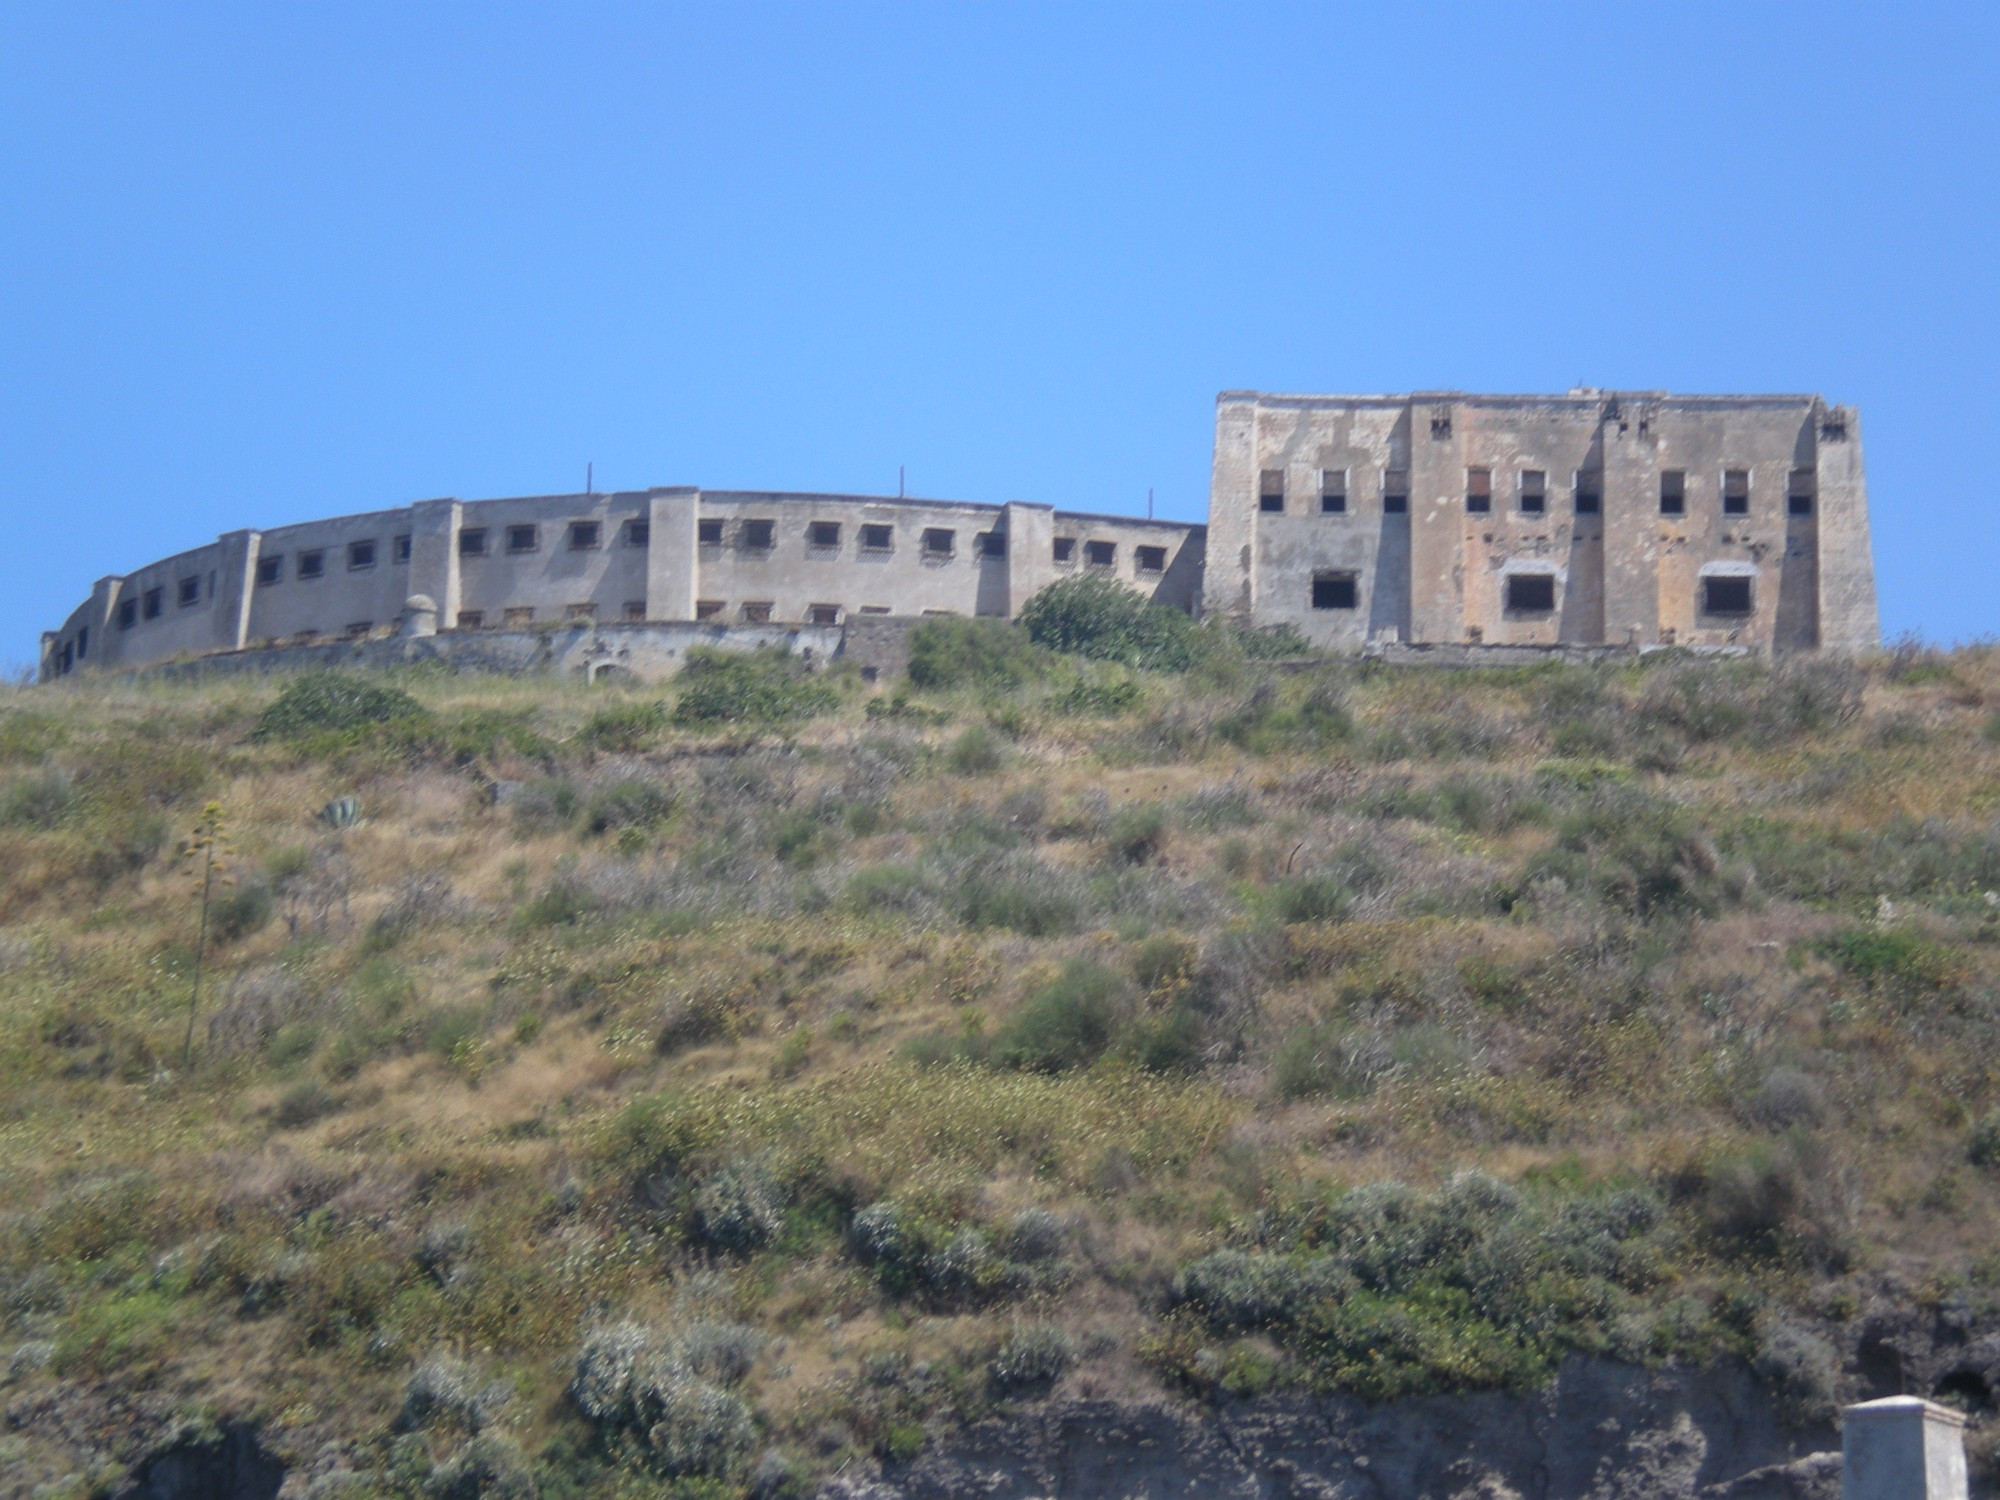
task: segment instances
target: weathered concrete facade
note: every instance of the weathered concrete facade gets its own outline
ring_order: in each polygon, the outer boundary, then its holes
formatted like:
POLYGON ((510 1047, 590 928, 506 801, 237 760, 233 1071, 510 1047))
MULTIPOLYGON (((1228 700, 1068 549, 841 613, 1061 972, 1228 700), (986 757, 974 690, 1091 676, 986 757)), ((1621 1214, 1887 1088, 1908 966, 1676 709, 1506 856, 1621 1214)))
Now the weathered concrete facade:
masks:
POLYGON ((224 653, 385 636, 399 626, 407 602, 420 596, 435 605, 435 629, 460 633, 595 623, 688 622, 713 627, 840 626, 853 617, 1012 616, 1046 583, 1080 573, 1101 573, 1176 609, 1200 610, 1204 528, 1181 523, 1066 512, 1040 505, 664 488, 645 491, 465 502, 451 499, 259 531, 244 531, 98 584, 60 629, 43 636, 43 679, 85 668, 129 668, 224 653))
POLYGON ((1699 396, 1575 390, 1560 396, 1485 396, 1451 392, 1372 396, 1322 396, 1224 392, 1218 401, 1205 582, 1206 611, 1256 626, 1291 625, 1321 647, 1356 650, 1372 642, 1749 646, 1764 650, 1866 650, 1880 643, 1857 412, 1808 396, 1699 396))

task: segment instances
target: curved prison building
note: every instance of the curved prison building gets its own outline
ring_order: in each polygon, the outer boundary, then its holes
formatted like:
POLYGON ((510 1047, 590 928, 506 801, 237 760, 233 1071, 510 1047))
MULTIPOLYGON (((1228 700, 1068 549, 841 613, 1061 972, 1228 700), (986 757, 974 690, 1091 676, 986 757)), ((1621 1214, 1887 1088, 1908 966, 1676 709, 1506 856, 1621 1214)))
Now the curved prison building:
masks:
POLYGON ((443 633, 519 632, 552 625, 588 625, 609 631, 664 622, 752 626, 841 626, 862 616, 1012 616, 1049 581, 1087 573, 1108 576, 1182 611, 1200 609, 1204 528, 1198 525, 1062 511, 1034 504, 663 488, 644 491, 473 501, 450 499, 263 530, 230 532, 212 543, 97 582, 89 599, 41 643, 44 681, 86 668, 125 669, 196 657, 380 636, 394 631, 413 604, 443 633))

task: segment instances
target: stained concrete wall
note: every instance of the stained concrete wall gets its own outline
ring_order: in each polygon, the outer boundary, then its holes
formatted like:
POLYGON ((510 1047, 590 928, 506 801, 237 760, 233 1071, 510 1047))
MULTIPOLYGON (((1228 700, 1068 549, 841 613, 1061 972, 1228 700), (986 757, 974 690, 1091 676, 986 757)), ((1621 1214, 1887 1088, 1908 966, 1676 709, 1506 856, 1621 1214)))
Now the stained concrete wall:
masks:
POLYGON ((1295 396, 1226 391, 1218 401, 1206 588, 1208 610, 1254 625, 1289 624, 1320 646, 1348 650, 1381 640, 1529 645, 1634 644, 1744 645, 1767 650, 1865 650, 1879 643, 1857 414, 1810 396, 1681 396, 1577 390, 1562 396, 1478 396, 1446 391, 1387 396, 1295 396), (1711 576, 1749 579, 1753 606, 1746 615, 1705 610, 1711 576), (1748 475, 1748 514, 1724 511, 1724 473, 1748 475), (1390 474, 1406 476, 1408 516, 1392 514, 1382 502, 1390 474), (1662 475, 1681 477, 1683 513, 1661 513, 1662 475), (1791 514, 1793 474, 1813 476, 1809 513, 1791 514), (1314 604, 1315 579, 1353 577, 1353 599, 1336 587, 1314 604), (1547 582, 1549 608, 1536 607, 1533 585, 1509 583, 1524 574, 1547 582), (1320 502, 1330 490, 1344 494, 1344 508, 1333 512, 1320 502), (1578 509, 1579 491, 1599 497, 1597 513, 1578 509), (1487 505, 1471 501, 1483 477, 1487 505))

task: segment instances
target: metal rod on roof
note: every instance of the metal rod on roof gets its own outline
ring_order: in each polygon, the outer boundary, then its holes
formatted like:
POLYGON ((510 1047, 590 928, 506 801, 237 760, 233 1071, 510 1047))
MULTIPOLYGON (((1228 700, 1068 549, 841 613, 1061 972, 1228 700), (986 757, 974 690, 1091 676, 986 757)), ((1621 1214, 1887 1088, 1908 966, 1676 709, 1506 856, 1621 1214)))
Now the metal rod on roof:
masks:
POLYGON ((586 495, 594 494, 594 465, 593 461, 587 461, 586 478, 586 495))
POLYGON ((1154 490, 1150 486, 1148 492, 1147 517, 1149 520, 1153 519, 1154 513, 1154 490))
POLYGON ((899 488, 898 493, 900 498, 906 498, 905 477, 905 466, 899 464, 899 488))

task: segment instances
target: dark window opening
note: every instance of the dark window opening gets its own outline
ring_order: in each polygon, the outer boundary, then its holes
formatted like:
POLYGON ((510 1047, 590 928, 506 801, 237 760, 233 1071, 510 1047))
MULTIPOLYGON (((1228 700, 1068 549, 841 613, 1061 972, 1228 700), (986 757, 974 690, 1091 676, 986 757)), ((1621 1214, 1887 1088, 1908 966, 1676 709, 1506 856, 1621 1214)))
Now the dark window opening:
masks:
POLYGON ((643 622, 646 618, 646 603, 642 600, 624 601, 623 608, 623 619, 629 622, 643 622))
POLYGON ((1409 492, 1408 470, 1389 469, 1384 472, 1383 501, 1384 514, 1406 514, 1408 510, 1409 492))
POLYGON ((1519 499, 1521 511, 1525 513, 1541 513, 1545 512, 1546 476, 1544 471, 1525 470, 1521 472, 1519 499))
POLYGON ((567 605, 565 609, 565 619, 575 622, 590 622, 595 620, 597 613, 597 606, 595 602, 575 602, 567 605))
POLYGON ((461 610, 457 616, 457 629, 462 630, 478 630, 484 627, 484 615, 482 611, 472 610, 461 610))
POLYGON ((301 579, 316 579, 322 576, 324 568, 324 560, 323 551, 315 549, 301 552, 298 558, 296 576, 301 579))
POLYGON ((1491 471, 1485 468, 1469 468, 1467 472, 1466 493, 1466 508, 1469 513, 1488 513, 1491 509, 1491 471))
POLYGON ((76 639, 76 653, 78 660, 87 659, 90 635, 89 627, 80 627, 76 639))
POLYGON ((1555 576, 1547 573, 1514 573, 1507 577, 1506 609, 1513 612, 1544 613, 1553 611, 1555 607, 1555 576))
POLYGON ((198 576, 180 580, 177 586, 177 603, 182 607, 189 607, 199 604, 201 595, 201 585, 198 576))
POLYGON ((601 542, 601 523, 594 520, 586 521, 579 520, 570 522, 568 534, 568 543, 571 550, 592 550, 598 548, 601 542))
POLYGON ((863 605, 860 610, 860 614, 870 616, 886 616, 892 613, 891 607, 884 605, 863 605))
POLYGON ((625 524, 625 541, 628 546, 641 549, 648 548, 650 544, 650 519, 632 519, 625 524))
POLYGON ((397 534, 392 539, 392 563, 405 564, 410 562, 412 554, 412 534, 397 534))
POLYGON ((889 552, 893 550, 893 527, 888 524, 863 524, 860 529, 860 545, 863 552, 889 552))
POLYGON ((1452 430, 1452 417, 1449 408, 1437 408, 1432 414, 1430 420, 1430 434, 1433 439, 1442 440, 1450 437, 1452 430))
POLYGON ((775 542, 775 522, 768 519, 752 519, 743 521, 740 534, 740 545, 744 550, 757 551, 767 551, 773 549, 775 542))
POLYGON ((955 551, 955 532, 949 529, 937 528, 927 528, 922 532, 921 549, 924 558, 941 559, 951 557, 955 551))
POLYGON ((1144 574, 1159 574, 1164 572, 1166 565, 1167 548, 1157 546, 1140 546, 1135 549, 1135 564, 1138 572, 1144 574))
POLYGON ((1053 560, 1059 564, 1073 563, 1075 557, 1076 540, 1069 537, 1056 537, 1053 543, 1053 560))
POLYGON ((1723 513, 1729 515, 1748 515, 1750 506, 1750 473, 1743 470, 1729 470, 1724 473, 1723 490, 1723 513))
POLYGON ((127 598, 120 601, 116 613, 116 627, 122 631, 133 629, 138 618, 138 603, 136 599, 127 598))
POLYGON ((1116 544, 1108 541, 1087 541, 1084 545, 1084 559, 1086 566, 1096 568, 1113 568, 1116 562, 1116 544))
POLYGON ((697 620, 707 620, 715 618, 721 615, 725 607, 724 601, 714 600, 698 600, 696 603, 695 616, 697 620))
POLYGON ((506 527, 506 539, 507 551, 511 554, 529 553, 538 550, 539 542, 539 530, 536 524, 514 524, 506 527))
POLYGON ((838 548, 840 544, 840 523, 824 521, 814 521, 807 524, 807 542, 810 547, 827 549, 838 548))
POLYGON ((1004 558, 1007 554, 1007 536, 1005 531, 996 530, 976 534, 975 542, 977 555, 986 558, 1004 558))
POLYGON ((1284 470, 1264 470, 1260 472, 1259 503, 1260 511, 1267 513, 1282 513, 1284 509, 1284 470))
POLYGON ((1347 510, 1346 475, 1344 470, 1322 470, 1320 508, 1323 514, 1342 514, 1347 510))
POLYGON ((769 623, 773 616, 773 603, 769 601, 747 601, 741 605, 741 618, 747 623, 769 623))
POLYGON ((1577 515, 1596 515, 1602 512, 1602 476, 1595 473, 1580 473, 1576 477, 1574 495, 1574 510, 1577 515))
POLYGON ((459 554, 464 557, 477 557, 486 555, 488 538, 487 531, 483 528, 469 528, 461 531, 459 535, 459 554))
POLYGON ((1356 574, 1349 572, 1314 574, 1311 586, 1311 606, 1317 610, 1352 610, 1358 608, 1358 579, 1356 574))
POLYGON ((697 540, 699 545, 708 546, 721 546, 723 541, 723 522, 719 519, 704 519, 697 522, 697 540))
POLYGON ((1821 421, 1820 436, 1823 441, 1845 441, 1848 435, 1845 417, 1835 416, 1828 416, 1821 421))
POLYGON ((143 600, 143 617, 149 620, 159 618, 163 611, 164 590, 161 586, 144 591, 143 600))
POLYGON ((1661 472, 1659 483, 1659 514, 1678 516, 1685 514, 1685 476, 1682 471, 1670 470, 1661 472))
POLYGON ((68 673, 73 668, 73 647, 66 642, 60 652, 58 669, 60 673, 68 673))
POLYGON ((273 586, 279 584, 283 577, 283 555, 267 556, 258 560, 256 571, 256 581, 259 586, 273 586))
POLYGON ((372 540, 350 542, 347 554, 347 566, 350 571, 357 571, 372 568, 376 561, 376 543, 372 540))
POLYGON ((1711 615, 1749 615, 1753 609, 1752 579, 1747 576, 1710 576, 1702 579, 1702 611, 1711 615))
POLYGON ((506 608, 503 613, 504 624, 509 628, 524 629, 533 625, 535 618, 535 609, 530 606, 506 608))
POLYGON ((1792 470, 1788 490, 1788 513, 1793 516, 1809 516, 1813 514, 1815 490, 1815 474, 1812 469, 1792 470))
POLYGON ((822 625, 834 625, 840 623, 841 605, 820 603, 809 605, 806 614, 807 623, 822 625))

